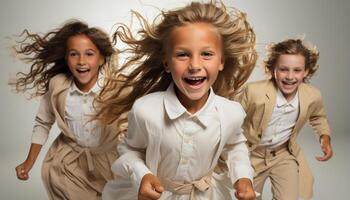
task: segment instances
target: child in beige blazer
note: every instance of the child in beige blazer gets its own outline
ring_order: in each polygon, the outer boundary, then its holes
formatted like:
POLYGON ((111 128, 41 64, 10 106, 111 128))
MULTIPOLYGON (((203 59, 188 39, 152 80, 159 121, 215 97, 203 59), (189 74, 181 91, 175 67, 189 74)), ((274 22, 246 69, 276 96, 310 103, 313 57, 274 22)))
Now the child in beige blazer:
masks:
POLYGON ((17 54, 25 56, 25 60, 32 63, 29 73, 18 73, 18 78, 15 84, 17 91, 26 91, 30 89, 34 89, 32 96, 42 96, 38 112, 35 118, 35 123, 32 136, 32 141, 28 155, 25 161, 16 167, 16 173, 19 180, 28 180, 29 173, 42 147, 46 141, 52 125, 56 121, 62 133, 55 139, 44 160, 42 168, 42 178, 50 199, 100 199, 103 186, 109 180, 114 177, 110 169, 112 163, 117 157, 116 148, 118 141, 118 134, 122 131, 105 126, 99 126, 96 121, 91 118, 95 111, 93 100, 99 93, 103 84, 103 72, 111 67, 111 56, 115 52, 108 35, 99 29, 91 27, 81 21, 73 20, 66 23, 60 28, 53 30, 42 36, 38 34, 31 34, 26 30, 22 33, 25 37, 16 48, 17 54))
POLYGON ((299 132, 307 120, 320 138, 320 144, 324 155, 315 158, 320 161, 326 161, 332 157, 332 148, 330 142, 330 130, 324 109, 321 95, 319 90, 307 83, 318 68, 317 62, 319 54, 315 48, 308 47, 302 40, 296 39, 289 39, 278 43, 270 45, 265 63, 266 70, 271 76, 271 80, 258 81, 247 84, 240 96, 238 98, 247 114, 246 118, 243 124, 244 133, 248 140, 248 145, 251 152, 251 161, 255 170, 254 185, 256 191, 262 192, 264 184, 267 178, 271 178, 273 199, 286 200, 298 199, 298 192, 302 198, 308 199, 312 197, 312 187, 313 179, 302 152, 296 140, 299 132))

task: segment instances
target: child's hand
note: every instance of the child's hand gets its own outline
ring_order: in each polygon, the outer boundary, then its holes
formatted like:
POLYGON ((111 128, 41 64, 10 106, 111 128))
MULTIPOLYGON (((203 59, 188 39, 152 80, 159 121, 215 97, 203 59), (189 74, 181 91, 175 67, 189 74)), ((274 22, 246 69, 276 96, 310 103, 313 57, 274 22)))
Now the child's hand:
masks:
POLYGON ((21 180, 26 180, 30 177, 29 176, 28 174, 31 169, 33 165, 34 164, 26 160, 15 168, 16 172, 17 178, 21 180))
POLYGON ((322 150, 324 154, 323 156, 316 156, 316 159, 319 161, 326 161, 330 159, 332 157, 333 153, 333 152, 330 141, 330 137, 327 135, 322 135, 320 139, 320 145, 322 150))
POLYGON ((237 199, 242 200, 255 200, 256 196, 254 191, 252 185, 251 181, 247 178, 242 178, 237 181, 236 182, 234 186, 236 190, 236 191, 235 195, 237 199))
POLYGON ((145 175, 144 175, 141 181, 141 182, 138 195, 138 200, 155 200, 159 199, 164 189, 161 185, 161 184, 158 178, 152 174, 147 174, 145 175))

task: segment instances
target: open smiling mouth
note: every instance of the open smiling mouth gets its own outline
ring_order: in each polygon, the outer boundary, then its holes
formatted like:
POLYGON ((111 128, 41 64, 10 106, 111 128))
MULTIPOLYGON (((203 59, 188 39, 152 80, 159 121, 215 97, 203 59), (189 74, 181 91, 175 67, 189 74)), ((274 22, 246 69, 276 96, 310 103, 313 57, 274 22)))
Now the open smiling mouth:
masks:
POLYGON ((205 77, 188 77, 184 78, 184 80, 187 84, 192 85, 194 86, 199 85, 204 82, 207 78, 205 77))
POLYGON ((90 70, 91 69, 77 69, 76 71, 80 74, 88 73, 90 70))
POLYGON ((288 81, 283 81, 281 82, 285 85, 291 86, 296 84, 298 82, 294 81, 292 82, 288 81))

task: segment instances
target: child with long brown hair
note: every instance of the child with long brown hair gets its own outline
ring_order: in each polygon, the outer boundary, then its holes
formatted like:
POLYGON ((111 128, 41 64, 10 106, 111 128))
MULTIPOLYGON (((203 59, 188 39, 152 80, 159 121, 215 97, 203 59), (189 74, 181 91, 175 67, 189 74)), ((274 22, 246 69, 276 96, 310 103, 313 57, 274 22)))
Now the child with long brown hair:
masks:
POLYGON ((96 111, 92 101, 99 93, 104 83, 103 73, 113 67, 111 57, 115 52, 108 35, 98 28, 90 27, 83 22, 76 20, 70 20, 62 26, 43 35, 29 33, 26 29, 23 33, 24 38, 15 48, 16 52, 25 60, 31 63, 30 72, 26 73, 21 72, 17 74, 18 78, 14 84, 17 91, 25 92, 32 89, 32 97, 38 96, 42 97, 35 121, 30 149, 26 160, 16 167, 17 178, 26 181, 29 177, 29 173, 42 147, 46 141, 52 125, 56 122, 61 132, 48 151, 42 166, 42 178, 50 199, 100 199, 103 186, 109 180, 114 178, 110 168, 113 161, 117 158, 116 147, 119 140, 118 136, 121 131, 108 126, 100 126, 92 117, 96 111))
POLYGON ((118 119, 120 115, 130 110, 128 118, 128 134, 123 143, 117 147, 121 157, 113 164, 112 170, 118 176, 118 180, 108 182, 103 192, 103 199, 196 199, 234 199, 233 188, 237 189, 235 194, 238 199, 255 199, 255 194, 251 182, 253 171, 250 165, 248 153, 241 127, 245 114, 240 104, 219 96, 229 97, 246 81, 256 62, 255 35, 244 14, 237 10, 230 10, 221 3, 212 2, 206 3, 194 2, 182 8, 161 13, 159 20, 150 25, 139 13, 134 13, 141 23, 141 30, 135 36, 128 26, 121 24, 115 33, 114 39, 125 43, 128 47, 122 52, 129 53, 124 64, 111 78, 102 94, 104 104, 98 116, 107 123, 118 119), (220 175, 212 171, 220 160, 228 166, 228 172, 220 175), (126 98, 117 98, 124 91, 131 91, 126 98), (114 85, 121 85, 120 89, 114 89, 114 85))

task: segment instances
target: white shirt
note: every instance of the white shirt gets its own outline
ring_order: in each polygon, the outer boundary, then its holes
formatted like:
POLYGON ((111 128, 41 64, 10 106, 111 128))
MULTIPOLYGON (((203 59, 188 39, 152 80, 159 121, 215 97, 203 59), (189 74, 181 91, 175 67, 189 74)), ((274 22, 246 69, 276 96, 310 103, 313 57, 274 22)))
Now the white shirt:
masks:
POLYGON ((294 127, 299 114, 299 103, 298 92, 295 96, 289 103, 285 98, 280 90, 277 91, 276 102, 272 115, 267 127, 263 134, 261 139, 260 146, 267 146, 273 148, 278 146, 289 140, 291 134, 294 127))
POLYGON ((159 176, 168 178, 171 180, 191 182, 191 181, 199 179, 207 174, 210 170, 210 164, 218 146, 220 139, 220 122, 218 113, 214 105, 214 93, 211 91, 206 103, 200 110, 193 114, 189 113, 179 101, 174 92, 167 92, 164 101, 165 110, 173 125, 163 134, 160 150, 160 154, 162 159, 159 164, 159 176))
MULTIPOLYGON (((104 199, 131 199, 127 195, 138 191, 143 176, 151 171, 153 164, 157 165, 156 171, 158 178, 179 182, 192 182, 210 174, 217 163, 217 155, 222 155, 229 168, 229 174, 220 175, 216 174, 211 180, 211 187, 207 192, 196 192, 196 199, 201 200, 231 198, 229 190, 233 191, 233 183, 243 177, 252 179, 253 171, 250 164, 248 151, 245 144, 246 140, 240 127, 243 121, 245 113, 239 104, 215 95, 212 89, 204 106, 194 114, 189 113, 178 100, 172 83, 165 92, 156 92, 138 99, 129 113, 129 120, 128 135, 125 142, 118 145, 119 157, 112 167, 112 171, 119 176, 131 180, 133 188, 123 182, 121 178, 115 181, 109 181, 104 190, 104 199), (132 156, 134 151, 143 153, 146 149, 146 158, 132 156), (222 141, 225 145, 224 148, 219 150, 222 141), (224 118, 223 111, 230 118, 224 118), (220 120, 225 120, 225 128, 221 128, 224 122, 220 120)), ((161 199, 189 199, 189 195, 177 195, 165 190, 162 195, 161 199)))
MULTIPOLYGON (((76 85, 73 80, 66 97, 65 108, 65 119, 69 128, 71 129, 75 136, 78 144, 83 146, 90 147, 94 147, 99 145, 101 133, 102 129, 98 127, 96 121, 90 121, 91 118, 95 111, 92 104, 94 99, 99 93, 101 89, 101 84, 104 78, 99 78, 93 87, 87 92, 82 92, 76 85)), ((32 143, 36 143, 42 145, 46 143, 51 126, 47 126, 50 128, 45 128, 36 121, 34 125, 32 139, 32 143)), ((50 102, 49 95, 45 94, 42 99, 40 104, 39 109, 50 102)), ((51 112, 46 114, 51 115, 50 121, 54 122, 54 116, 51 112)), ((51 108, 53 106, 48 106, 51 108)), ((98 75, 101 77, 101 74, 98 75)))

